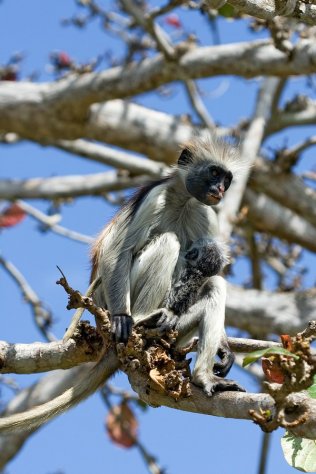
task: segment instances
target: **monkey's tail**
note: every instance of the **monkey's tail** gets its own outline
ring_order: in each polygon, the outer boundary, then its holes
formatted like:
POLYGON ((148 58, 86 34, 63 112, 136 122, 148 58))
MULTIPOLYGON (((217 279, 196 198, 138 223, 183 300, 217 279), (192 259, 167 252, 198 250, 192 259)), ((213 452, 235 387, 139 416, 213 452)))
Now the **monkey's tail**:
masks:
POLYGON ((97 390, 119 367, 119 363, 116 355, 112 349, 92 368, 91 372, 81 379, 72 387, 65 391, 64 393, 48 402, 21 413, 10 415, 6 417, 0 418, 0 432, 26 431, 35 429, 44 423, 79 403, 97 390))

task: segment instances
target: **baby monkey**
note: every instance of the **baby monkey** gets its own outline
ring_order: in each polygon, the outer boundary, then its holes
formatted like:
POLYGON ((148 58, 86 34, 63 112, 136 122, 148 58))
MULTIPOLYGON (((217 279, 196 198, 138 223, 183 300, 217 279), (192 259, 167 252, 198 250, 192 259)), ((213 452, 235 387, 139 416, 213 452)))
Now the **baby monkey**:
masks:
MULTIPOLYGON (((157 329, 157 335, 161 335, 173 329, 177 330, 179 334, 178 346, 182 346, 198 334, 198 318, 192 322, 190 311, 201 299, 201 292, 206 283, 209 278, 219 274, 227 263, 227 254, 225 246, 214 240, 206 238, 201 238, 194 242, 182 258, 184 260, 181 272, 176 283, 173 284, 168 295, 165 307, 155 311, 137 323, 146 327, 157 329), (187 336, 189 331, 190 337, 184 337, 183 335, 187 336), (191 328, 188 327, 188 321, 191 325, 191 328)), ((208 394, 223 390, 240 391, 246 391, 234 381, 226 379, 224 383, 220 378, 226 376, 230 369, 233 363, 235 358, 229 347, 226 335, 223 335, 217 353, 221 362, 216 362, 213 367, 213 376, 210 381, 208 394)))

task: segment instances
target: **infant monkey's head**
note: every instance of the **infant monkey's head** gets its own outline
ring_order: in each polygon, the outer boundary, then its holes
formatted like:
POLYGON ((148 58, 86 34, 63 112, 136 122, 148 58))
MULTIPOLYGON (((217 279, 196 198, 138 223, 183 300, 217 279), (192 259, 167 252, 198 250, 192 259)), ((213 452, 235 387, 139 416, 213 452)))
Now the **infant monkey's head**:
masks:
POLYGON ((185 255, 186 265, 186 269, 194 273, 200 273, 202 276, 209 277, 219 274, 228 262, 225 245, 222 244, 214 240, 206 238, 201 238, 194 242, 193 243, 185 255))

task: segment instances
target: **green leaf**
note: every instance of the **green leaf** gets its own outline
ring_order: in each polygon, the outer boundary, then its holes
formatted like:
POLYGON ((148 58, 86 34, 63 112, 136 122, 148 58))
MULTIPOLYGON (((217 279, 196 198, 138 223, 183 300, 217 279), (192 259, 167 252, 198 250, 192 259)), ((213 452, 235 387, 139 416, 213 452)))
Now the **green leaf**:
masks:
POLYGON ((218 10, 218 14, 226 18, 233 18, 237 15, 236 14, 234 7, 228 4, 225 4, 224 6, 219 9, 218 10))
POLYGON ((309 439, 296 437, 287 432, 286 433, 281 440, 281 444, 285 458, 289 465, 295 468, 300 471, 304 472, 315 473, 316 471, 316 440, 311 440, 309 439))
POLYGON ((311 398, 316 399, 316 374, 313 379, 313 383, 307 390, 308 393, 311 398))
POLYGON ((284 355, 298 359, 299 357, 295 354, 292 353, 284 348, 280 347, 273 347, 269 348, 255 351, 250 353, 244 358, 243 363, 243 367, 245 367, 250 364, 256 361, 262 357, 265 356, 276 355, 274 354, 284 355))

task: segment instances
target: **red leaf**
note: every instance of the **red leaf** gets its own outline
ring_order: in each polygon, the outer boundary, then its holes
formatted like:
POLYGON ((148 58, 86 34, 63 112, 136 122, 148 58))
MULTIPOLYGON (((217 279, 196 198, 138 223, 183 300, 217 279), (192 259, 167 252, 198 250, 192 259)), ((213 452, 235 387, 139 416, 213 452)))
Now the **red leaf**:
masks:
POLYGON ((14 226, 21 222, 24 219, 26 215, 25 211, 17 204, 12 204, 12 205, 5 209, 0 216, 0 228, 5 228, 14 226))
POLYGON ((273 382, 281 384, 283 383, 285 378, 283 370, 279 362, 279 358, 276 356, 272 356, 268 357, 262 357, 262 368, 264 373, 266 377, 269 382, 273 382))
POLYGON ((293 346, 291 336, 287 335, 282 335, 280 336, 283 347, 291 352, 293 351, 293 346))
POLYGON ((122 404, 114 406, 109 412, 106 421, 106 428, 109 435, 112 441, 122 447, 128 448, 133 446, 135 443, 137 438, 138 422, 128 404, 123 402, 122 404))
POLYGON ((69 67, 71 63, 71 59, 69 55, 65 52, 60 52, 58 55, 59 66, 62 67, 69 67))
POLYGON ((181 28, 182 26, 182 24, 178 16, 179 15, 174 14, 170 14, 165 18, 165 22, 170 26, 174 27, 175 28, 181 28))

